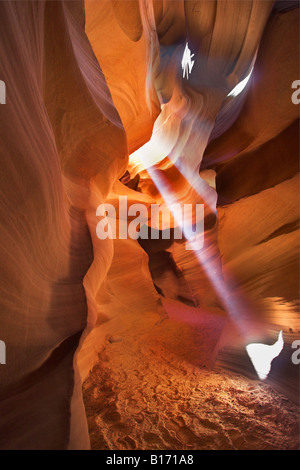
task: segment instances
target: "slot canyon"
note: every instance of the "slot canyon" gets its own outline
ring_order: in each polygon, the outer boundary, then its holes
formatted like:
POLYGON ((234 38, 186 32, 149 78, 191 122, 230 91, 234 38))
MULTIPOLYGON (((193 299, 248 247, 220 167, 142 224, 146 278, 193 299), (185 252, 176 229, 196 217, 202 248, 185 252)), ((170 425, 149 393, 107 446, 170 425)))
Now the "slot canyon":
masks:
POLYGON ((299 450, 299 364, 300 360, 299 271, 299 1, 280 0, 28 0, 0 2, 1 157, 0 330, 0 450, 299 450), (152 216, 153 207, 158 208, 157 218, 152 216))

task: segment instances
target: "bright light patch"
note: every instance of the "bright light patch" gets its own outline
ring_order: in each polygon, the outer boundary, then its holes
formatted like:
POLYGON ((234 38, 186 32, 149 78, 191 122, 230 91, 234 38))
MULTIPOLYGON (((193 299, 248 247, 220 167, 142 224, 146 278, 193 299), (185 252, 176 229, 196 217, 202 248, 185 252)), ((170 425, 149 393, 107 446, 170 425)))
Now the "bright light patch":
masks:
POLYGON ((191 61, 194 56, 194 54, 191 54, 191 51, 188 46, 188 43, 186 43, 185 49, 183 55, 181 63, 183 72, 183 77, 184 79, 186 75, 187 80, 189 78, 189 74, 191 74, 192 69, 194 65, 195 61, 191 61))
POLYGON ((253 71, 253 66, 248 76, 234 87, 233 90, 226 96, 232 96, 234 97, 238 95, 243 91, 247 84, 250 78, 253 71))
POLYGON ((130 162, 137 165, 141 169, 147 169, 155 165, 160 162, 169 155, 173 147, 171 140, 165 137, 159 130, 158 119, 154 125, 153 132, 150 140, 130 155, 130 162))
POLYGON ((272 345, 267 345, 259 343, 253 343, 246 346, 246 349, 249 356, 258 376, 261 380, 265 380, 267 377, 271 369, 271 364, 274 358, 275 358, 279 355, 283 348, 284 343, 283 338, 282 332, 281 330, 278 336, 278 340, 272 345))

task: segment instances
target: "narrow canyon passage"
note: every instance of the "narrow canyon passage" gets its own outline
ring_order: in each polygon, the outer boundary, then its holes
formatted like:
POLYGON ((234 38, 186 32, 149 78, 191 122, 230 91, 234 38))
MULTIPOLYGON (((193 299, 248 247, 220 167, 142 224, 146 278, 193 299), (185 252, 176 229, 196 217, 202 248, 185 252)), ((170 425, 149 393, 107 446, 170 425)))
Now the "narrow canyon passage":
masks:
MULTIPOLYGON (((177 241, 160 240, 138 240, 143 252, 135 245, 122 247, 122 241, 114 241, 115 254, 107 278, 109 295, 99 308, 104 316, 101 323, 103 344, 96 363, 87 376, 82 388, 92 449, 297 449, 299 445, 299 373, 290 358, 292 344, 299 332, 297 293, 298 265, 290 250, 297 245, 295 227, 282 223, 285 215, 292 224, 297 220, 298 208, 287 195, 299 190, 293 162, 286 177, 278 178, 273 145, 273 170, 258 166, 259 157, 264 162, 268 150, 259 150, 266 137, 257 125, 259 137, 251 138, 251 103, 258 103, 260 87, 266 94, 268 85, 260 79, 266 58, 263 44, 259 50, 248 95, 242 94, 222 106, 230 87, 224 80, 225 70, 240 74, 238 63, 231 63, 230 49, 220 61, 206 62, 206 38, 198 28, 205 8, 208 16, 213 13, 213 3, 186 2, 184 12, 180 2, 161 5, 157 2, 140 2, 141 24, 136 9, 131 19, 137 29, 142 26, 150 43, 150 67, 145 78, 152 96, 156 92, 162 104, 148 143, 141 146, 137 137, 145 128, 137 129, 137 120, 130 120, 109 56, 104 56, 100 45, 105 36, 99 29, 100 11, 94 2, 87 3, 87 32, 108 80, 112 95, 127 131, 130 157, 127 173, 121 181, 124 186, 115 185, 107 201, 116 205, 118 194, 127 195, 129 206, 138 201, 164 203, 167 207, 174 202, 189 203, 204 202, 204 246, 187 252, 177 241), (257 372, 246 353, 245 343, 258 341, 273 344, 280 329, 284 331, 285 345, 279 361, 275 360, 267 383, 258 380, 257 372), (198 52, 195 69, 187 82, 178 77, 182 39, 185 35, 184 20, 190 45, 198 52), (131 269, 136 269, 134 259, 138 254, 145 258, 138 281, 131 269), (286 243, 290 252, 288 266, 283 261, 286 243), (126 289, 121 287, 121 274, 127 271, 126 289), (141 294, 143 276, 147 277, 147 293, 141 294), (232 126, 242 107, 241 120, 232 126), (149 304, 149 296, 154 300, 155 311, 149 304), (237 163, 244 155, 242 171, 237 163), (262 180, 259 171, 272 180, 262 180), (277 212, 269 211, 271 200, 277 212), (199 7, 199 23, 194 15, 199 7), (195 176, 200 171, 200 180, 195 176)), ((106 20, 112 28, 116 19, 130 37, 125 11, 114 3, 114 13, 106 6, 106 20)), ((285 28, 282 17, 273 16, 263 42, 267 44, 276 28, 285 28)), ((253 66, 253 54, 244 55, 244 69, 253 66)), ((264 3, 258 15, 268 17, 270 4, 264 3)), ((248 5, 239 3, 241 17, 249 15, 248 5)), ((210 54, 217 43, 214 29, 211 35, 210 54)), ((286 55, 283 48, 278 53, 277 62, 286 55)), ((270 58, 269 73, 277 67, 270 58)), ((223 32, 218 14, 215 21, 223 32)), ((145 108, 137 111, 145 119, 145 108)), ((229 10, 223 9, 223 23, 229 10)), ((252 9, 250 16, 255 23, 255 13, 252 9)), ((106 43, 110 54, 115 50, 106 43)), ((294 10, 285 15, 296 15, 294 10)), ((128 83, 123 82, 129 94, 128 83)), ((296 155, 294 149, 286 152, 296 155)))
POLYGON ((299 373, 300 352, 299 277, 299 1, 287 0, 35 0, 0 2, 0 119, 0 195, 0 449, 11 450, 297 450, 300 444, 299 373))

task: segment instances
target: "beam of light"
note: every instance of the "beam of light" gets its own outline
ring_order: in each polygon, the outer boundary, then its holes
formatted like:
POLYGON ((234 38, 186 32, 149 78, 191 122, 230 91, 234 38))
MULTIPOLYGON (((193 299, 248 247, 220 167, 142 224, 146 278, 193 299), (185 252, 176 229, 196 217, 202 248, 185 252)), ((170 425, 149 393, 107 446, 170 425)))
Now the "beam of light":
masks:
MULTIPOLYGON (((189 249, 192 249, 200 265, 205 273, 221 303, 232 321, 242 336, 246 339, 248 332, 248 324, 251 311, 244 296, 237 294, 233 296, 224 279, 217 273, 220 270, 217 253, 212 254, 209 248, 205 249, 202 244, 203 238, 197 236, 189 240, 188 234, 180 216, 176 212, 172 211, 172 207, 178 206, 178 200, 176 195, 170 186, 162 176, 162 172, 158 171, 153 167, 147 167, 148 173, 170 210, 173 214, 175 222, 179 225, 189 245, 189 249)), ((279 334, 278 341, 272 346, 261 344, 247 344, 246 351, 260 380, 265 380, 270 371, 272 360, 279 355, 283 347, 282 330, 279 334)), ((143 165, 143 153, 138 154, 143 165)))
POLYGON ((184 216, 182 217, 181 205, 173 191, 169 187, 162 175, 163 174, 152 167, 149 167, 147 170, 153 182, 163 198, 169 210, 172 214, 175 222, 181 230, 181 232, 186 239, 190 249, 194 250, 195 244, 203 244, 203 232, 198 236, 190 238, 190 225, 184 216))
MULTIPOLYGON (((247 324, 251 313, 245 299, 240 295, 236 295, 233 297, 223 279, 219 279, 216 275, 218 267, 214 265, 213 261, 206 256, 204 250, 197 251, 196 245, 195 248, 195 254, 212 285, 221 302, 229 316, 241 334, 244 338, 247 336, 248 328, 247 324)), ((277 342, 272 345, 268 345, 257 343, 248 344, 246 347, 246 351, 257 374, 260 380, 265 380, 270 372, 273 359, 279 355, 283 348, 284 343, 283 338, 282 331, 280 331, 277 342)))
POLYGON ((280 331, 278 336, 278 340, 272 345, 267 345, 260 343, 255 343, 249 344, 245 347, 250 358, 254 368, 258 376, 261 380, 265 380, 267 377, 271 369, 271 364, 274 358, 275 358, 279 355, 283 348, 284 344, 282 331, 280 331))
MULTIPOLYGON (((201 236, 189 239, 189 234, 183 226, 181 216, 172 210, 173 207, 178 207, 178 201, 177 196, 162 175, 163 172, 158 171, 153 167, 149 166, 148 149, 145 155, 143 152, 144 145, 135 154, 148 173, 157 189, 160 193, 169 209, 173 214, 174 219, 180 228, 189 245, 189 249, 193 251, 199 263, 204 271, 219 299, 232 320, 243 336, 247 335, 247 327, 243 318, 243 314, 245 311, 245 303, 241 299, 233 297, 226 285, 225 280, 217 274, 220 269, 217 256, 211 256, 211 252, 207 253, 208 249, 203 248, 203 237, 201 236)), ((201 190, 201 196, 205 204, 207 204, 206 197, 201 190)), ((188 174, 188 170, 183 172, 181 167, 181 173, 188 174)), ((201 180, 200 175, 198 180, 201 180)))
MULTIPOLYGON (((162 161, 167 156, 171 154, 174 144, 170 136, 164 134, 163 127, 167 122, 168 118, 162 122, 158 119, 154 123, 153 133, 149 141, 130 155, 130 163, 135 167, 135 171, 139 172, 146 169, 148 173, 158 190, 162 195, 168 205, 170 200, 174 204, 178 203, 177 198, 171 195, 172 191, 165 187, 165 185, 153 167, 162 161)), ((189 184, 205 202, 206 205, 214 212, 216 205, 216 195, 215 190, 210 187, 207 182, 200 177, 196 177, 196 173, 181 163, 171 161, 176 167, 183 177, 187 180, 189 184)))
MULTIPOLYGON (((202 267, 213 288, 218 296, 222 304, 243 335, 245 335, 247 330, 246 326, 243 325, 242 316, 242 312, 246 309, 242 301, 238 299, 233 299, 231 294, 228 289, 223 278, 218 275, 219 266, 217 257, 212 257, 210 252, 206 253, 207 249, 203 248, 203 233, 189 240, 189 233, 183 224, 180 215, 172 210, 173 207, 178 207, 178 200, 176 195, 172 189, 163 177, 161 172, 152 167, 148 167, 147 170, 150 177, 163 198, 169 209, 173 214, 174 219, 181 229, 182 232, 187 241, 189 249, 193 251, 199 263, 202 267)), ((143 152, 139 152, 139 157, 143 165, 144 163, 143 152)), ((203 193, 202 197, 205 203, 206 203, 203 193)), ((147 164, 147 157, 145 160, 147 164)))
POLYGON ((229 97, 232 96, 234 97, 238 95, 243 91, 247 84, 251 76, 253 71, 253 66, 250 72, 247 77, 237 84, 233 89, 227 96, 229 97))
MULTIPOLYGON (((180 228, 189 245, 210 282, 223 307, 238 330, 243 338, 247 338, 249 331, 248 332, 249 321, 252 317, 253 308, 249 308, 248 302, 241 293, 233 295, 225 280, 220 272, 220 265, 217 250, 213 253, 214 245, 203 246, 203 236, 195 237, 189 241, 189 234, 183 224, 180 215, 173 211, 171 207, 178 207, 179 203, 178 198, 171 186, 163 175, 163 171, 158 170, 153 166, 162 160, 168 155, 173 146, 173 140, 168 132, 164 133, 164 125, 170 116, 162 121, 157 119, 154 131, 149 142, 140 148, 130 156, 130 160, 141 169, 146 169, 155 186, 161 195, 173 216, 176 223, 180 228)), ((215 213, 216 207, 216 199, 210 191, 215 192, 212 188, 208 188, 206 182, 202 180, 200 176, 196 178, 195 173, 190 170, 182 161, 179 166, 178 162, 174 162, 177 169, 196 191, 200 196, 205 204, 215 213)), ((244 82, 244 87, 251 76, 252 70, 244 82)), ((247 348, 247 354, 252 349, 247 348)))

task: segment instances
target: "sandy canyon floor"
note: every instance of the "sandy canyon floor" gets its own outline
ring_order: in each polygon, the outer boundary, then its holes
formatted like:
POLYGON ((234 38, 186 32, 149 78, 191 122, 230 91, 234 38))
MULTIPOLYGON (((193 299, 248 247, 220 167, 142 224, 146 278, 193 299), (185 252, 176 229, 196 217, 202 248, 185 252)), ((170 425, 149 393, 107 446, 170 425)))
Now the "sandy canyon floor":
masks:
POLYGON ((179 321, 176 317, 162 320, 155 314, 150 314, 146 317, 126 315, 118 325, 118 335, 107 337, 106 346, 99 355, 99 359, 83 386, 83 391, 92 449, 129 450, 211 450, 231 449, 246 450, 290 450, 299 448, 299 410, 297 406, 265 383, 221 370, 213 370, 208 367, 205 355, 218 329, 221 318, 217 312, 203 316, 199 331, 192 319, 194 309, 188 309, 190 314, 179 321))

